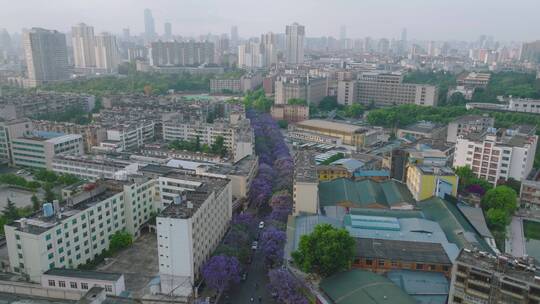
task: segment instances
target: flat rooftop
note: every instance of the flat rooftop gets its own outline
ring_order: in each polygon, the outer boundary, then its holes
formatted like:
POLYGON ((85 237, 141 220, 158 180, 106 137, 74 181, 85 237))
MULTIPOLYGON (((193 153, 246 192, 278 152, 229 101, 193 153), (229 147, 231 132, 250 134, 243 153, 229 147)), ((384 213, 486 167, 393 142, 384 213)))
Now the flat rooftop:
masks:
POLYGON ((442 124, 426 121, 421 121, 401 128, 399 129, 403 130, 421 133, 430 133, 432 132, 436 129, 444 127, 444 125, 442 124))
POLYGON ((365 127, 349 124, 325 120, 315 119, 305 120, 295 124, 299 127, 305 127, 311 129, 322 129, 335 131, 345 133, 360 133, 368 129, 365 127))
POLYGON ((312 152, 308 151, 299 151, 296 156, 294 162, 295 168, 294 172, 295 176, 295 180, 301 182, 318 182, 317 166, 315 160, 315 156, 312 152))
POLYGON ((452 263, 448 257, 442 245, 438 243, 419 242, 395 240, 378 239, 368 238, 356 238, 357 255, 365 258, 380 259, 385 259, 397 261, 402 261, 417 262, 439 264, 446 264, 451 265, 452 263))
POLYGON ((111 281, 117 281, 124 275, 120 273, 104 272, 86 270, 82 270, 62 268, 54 268, 46 271, 43 275, 57 276, 77 278, 92 279, 96 280, 111 281))

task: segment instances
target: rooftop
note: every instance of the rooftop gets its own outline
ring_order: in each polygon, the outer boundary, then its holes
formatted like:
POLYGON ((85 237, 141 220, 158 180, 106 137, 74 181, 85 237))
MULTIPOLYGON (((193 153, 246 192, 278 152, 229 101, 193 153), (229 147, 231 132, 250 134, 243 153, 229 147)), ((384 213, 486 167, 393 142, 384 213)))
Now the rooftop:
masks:
POLYGON ((355 125, 336 122, 326 120, 314 119, 310 119, 312 120, 307 120, 299 122, 296 125, 299 127, 305 127, 319 129, 324 129, 336 131, 346 133, 362 133, 367 128, 355 125))
POLYGON ((330 298, 331 303, 340 304, 355 304, 359 303, 366 304, 394 303, 407 304, 413 304, 417 302, 391 281, 384 277, 368 271, 354 269, 345 272, 339 273, 330 277, 323 279, 319 285, 321 290, 330 298))
POLYGON ((294 162, 295 164, 295 181, 300 182, 318 182, 318 177, 316 168, 315 155, 309 151, 304 151, 302 150, 297 152, 294 162))
POLYGON ((400 128, 401 130, 405 130, 414 132, 423 133, 430 133, 437 129, 445 127, 445 125, 428 121, 419 121, 419 122, 400 128))
POLYGON ((98 280, 111 281, 117 281, 124 275, 120 273, 101 272, 97 271, 83 270, 72 269, 62 268, 54 268, 48 270, 44 273, 45 275, 58 276, 77 278, 81 278, 98 280))
POLYGON ((449 282, 443 273, 405 270, 395 270, 387 273, 386 276, 408 294, 416 300, 418 304, 446 304, 449 291, 449 282))
POLYGON ((356 238, 357 252, 357 256, 361 256, 366 258, 381 259, 387 259, 395 261, 421 262, 425 263, 442 264, 450 265, 452 263, 448 257, 442 245, 438 243, 417 242, 409 241, 391 240, 367 238, 356 238))

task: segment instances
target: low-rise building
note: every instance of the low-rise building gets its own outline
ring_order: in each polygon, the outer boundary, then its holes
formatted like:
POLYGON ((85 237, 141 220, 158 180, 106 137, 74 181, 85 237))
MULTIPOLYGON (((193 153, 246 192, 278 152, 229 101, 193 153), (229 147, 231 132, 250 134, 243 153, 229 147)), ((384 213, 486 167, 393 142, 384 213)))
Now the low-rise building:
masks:
POLYGON ((538 99, 513 98, 510 98, 509 102, 508 103, 508 110, 510 111, 528 113, 534 113, 539 114, 540 112, 540 100, 538 99))
POLYGON ((453 171, 453 170, 447 167, 428 166, 420 165, 410 165, 407 169, 407 179, 406 183, 408 188, 415 199, 415 200, 419 201, 427 199, 433 196, 437 196, 444 199, 446 195, 457 197, 458 177, 453 171))
POLYGON ((124 182, 105 180, 96 184, 84 185, 64 202, 44 205, 42 213, 35 214, 28 218, 23 218, 12 223, 4 226, 10 264, 10 271, 28 276, 31 281, 40 282, 42 274, 50 269, 59 268, 67 268, 72 269, 92 261, 95 257, 109 248, 110 236, 117 232, 124 230, 135 236, 139 236, 139 229, 150 217, 151 213, 155 211, 154 202, 154 180, 142 179, 134 182, 124 182))
POLYGON ((447 135, 446 142, 456 143, 458 136, 465 135, 475 132, 482 132, 488 129, 493 127, 495 120, 487 115, 466 115, 456 119, 448 124, 447 131, 447 135))
POLYGON ((520 203, 520 207, 523 208, 536 210, 540 209, 540 170, 532 171, 527 178, 521 181, 521 186, 519 195, 520 203))
POLYGON ((201 268, 218 245, 228 228, 232 217, 232 194, 230 180, 206 177, 204 178, 175 173, 160 179, 159 184, 164 207, 156 219, 158 240, 159 268, 161 287, 161 292, 165 294, 188 295, 192 294, 194 284, 200 277, 201 268))
MULTIPOLYGON (((68 155, 61 155, 53 158, 52 163, 52 170, 57 173, 62 174, 69 174, 82 179, 93 181, 104 178, 109 179, 125 180, 129 171, 129 167, 133 165, 129 162, 122 162, 110 159, 105 156, 80 155, 76 156, 68 155)), ((137 170, 132 170, 131 173, 132 173, 137 170)))
POLYGON ((16 119, 12 120, 0 121, 0 158, 2 162, 6 162, 13 163, 12 144, 12 140, 16 138, 27 136, 31 136, 31 134, 33 127, 31 120, 27 119, 16 119))
POLYGON ((431 122, 427 121, 422 121, 400 128, 396 132, 397 137, 412 141, 416 141, 422 139, 446 139, 447 135, 447 128, 445 125, 431 122))
POLYGON ((249 73, 244 75, 238 75, 238 77, 230 77, 226 74, 222 75, 210 80, 210 93, 245 93, 249 91, 253 91, 263 84, 263 76, 259 73, 249 73))
POLYGON ((277 76, 275 83, 275 105, 287 104, 290 99, 300 99, 305 100, 309 104, 318 104, 323 98, 327 96, 327 82, 326 78, 313 78, 308 76, 288 75, 277 76))
POLYGON ((271 116, 276 120, 284 120, 291 123, 307 120, 309 119, 309 107, 301 105, 289 105, 286 104, 282 105, 273 105, 271 108, 271 116))
POLYGON ((132 123, 120 124, 113 126, 107 128, 107 142, 110 144, 116 143, 116 146, 122 151, 131 150, 139 148, 145 144, 154 140, 155 138, 155 121, 139 121, 132 123))
POLYGON ((317 167, 317 172, 319 181, 326 181, 333 180, 339 178, 351 178, 352 174, 352 173, 348 171, 346 167, 334 165, 320 165, 318 166, 317 167))
POLYGON ((83 293, 87 293, 92 287, 102 287, 107 295, 120 296, 121 293, 125 291, 125 284, 124 275, 120 273, 101 272, 84 270, 53 268, 46 271, 41 277, 41 287, 48 289, 52 289, 60 291, 77 291, 83 293))
POLYGON ((495 303, 535 303, 540 301, 540 274, 537 269, 536 265, 526 260, 504 255, 494 256, 484 252, 465 249, 460 252, 453 266, 451 284, 448 303, 452 304, 495 303))
POLYGON ((344 145, 348 145, 356 147, 368 147, 380 143, 383 139, 383 132, 381 128, 371 128, 338 122, 316 119, 312 119, 299 122, 289 127, 289 130, 295 132, 307 132, 310 134, 316 134, 324 138, 330 137, 331 138, 338 138, 344 145))
POLYGON ((84 152, 82 136, 72 134, 68 135, 46 132, 38 132, 34 131, 29 135, 16 138, 11 140, 12 160, 12 164, 16 166, 27 167, 52 170, 53 158, 58 155, 68 154, 75 155, 82 155, 84 152))
POLYGON ((33 125, 35 130, 61 133, 68 134, 78 134, 82 136, 84 144, 85 151, 87 152, 91 151, 93 147, 99 146, 101 142, 107 139, 107 134, 105 129, 99 125, 95 124, 85 125, 81 125, 73 123, 61 122, 48 121, 42 120, 34 120, 33 125))
POLYGON ((47 114, 55 114, 63 112, 70 109, 75 109, 89 112, 94 108, 95 102, 95 97, 90 95, 71 93, 62 93, 41 91, 36 93, 22 94, 14 96, 12 95, 0 96, 0 118, 8 120, 14 119, 38 117, 47 114))

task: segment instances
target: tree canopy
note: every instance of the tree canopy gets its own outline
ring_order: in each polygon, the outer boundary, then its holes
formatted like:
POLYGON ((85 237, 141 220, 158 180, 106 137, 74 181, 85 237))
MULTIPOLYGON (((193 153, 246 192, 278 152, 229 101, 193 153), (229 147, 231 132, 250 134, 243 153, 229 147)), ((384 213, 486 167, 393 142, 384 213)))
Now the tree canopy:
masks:
POLYGON ((296 265, 305 272, 320 274, 325 277, 349 268, 355 256, 356 244, 355 239, 351 236, 347 230, 335 228, 328 224, 322 224, 316 226, 314 230, 311 234, 302 236, 300 242, 298 250, 292 253, 292 256, 296 265))

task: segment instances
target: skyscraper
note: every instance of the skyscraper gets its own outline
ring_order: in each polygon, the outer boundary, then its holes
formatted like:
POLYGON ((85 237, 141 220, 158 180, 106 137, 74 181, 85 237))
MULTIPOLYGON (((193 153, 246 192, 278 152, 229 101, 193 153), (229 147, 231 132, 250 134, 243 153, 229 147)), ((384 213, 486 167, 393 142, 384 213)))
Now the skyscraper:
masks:
POLYGON ((347 30, 345 25, 342 25, 340 28, 340 40, 344 41, 347 37, 347 30))
POLYGON ((74 64, 76 68, 90 68, 96 66, 95 51, 95 43, 94 30, 92 26, 89 26, 83 23, 81 23, 72 27, 72 40, 74 59, 74 64))
POLYGON ((131 39, 130 29, 128 28, 124 28, 122 31, 122 37, 124 41, 130 41, 131 39))
POLYGON ((68 67, 68 60, 66 38, 64 34, 54 30, 50 30, 39 28, 33 28, 23 34, 23 43, 27 65, 28 79, 28 86, 35 86, 50 82, 65 80, 69 78, 68 67))
POLYGON ((2 29, 1 31, 0 29, 0 52, 6 51, 10 51, 12 47, 11 37, 10 36, 6 29, 2 29))
POLYGON ((303 63, 304 59, 304 45, 305 31, 305 27, 296 23, 291 24, 293 25, 286 25, 286 57, 287 63, 294 64, 299 64, 303 63))
POLYGON ((234 50, 238 45, 239 41, 238 29, 237 26, 232 26, 231 29, 231 36, 230 43, 231 41, 231 46, 234 50))
POLYGON ((96 65, 98 68, 106 70, 108 73, 116 71, 119 63, 119 52, 117 42, 115 36, 108 33, 102 33, 96 37, 96 45, 95 49, 96 59, 96 65))
POLYGON ((275 34, 269 31, 268 33, 261 35, 261 48, 263 56, 262 63, 263 66, 269 66, 277 64, 277 38, 275 34))
POLYGON ((165 40, 169 40, 172 39, 172 24, 169 22, 165 22, 164 25, 164 38, 165 40))
POLYGON ((144 12, 145 33, 145 38, 149 41, 155 38, 156 33, 155 30, 155 24, 154 19, 152 15, 152 11, 149 9, 145 9, 144 12))

